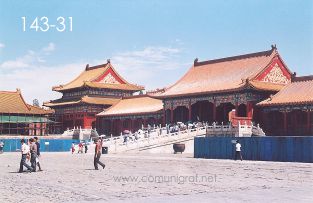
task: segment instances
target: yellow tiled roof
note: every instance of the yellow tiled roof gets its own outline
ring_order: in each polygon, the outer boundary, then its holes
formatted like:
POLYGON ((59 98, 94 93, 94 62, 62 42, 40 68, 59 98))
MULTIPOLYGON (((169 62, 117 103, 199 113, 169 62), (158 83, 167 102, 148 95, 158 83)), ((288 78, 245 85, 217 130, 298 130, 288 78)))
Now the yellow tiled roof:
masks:
POLYGON ((110 89, 127 90, 139 91, 144 89, 143 87, 131 84, 110 84, 106 83, 90 82, 85 82, 85 85, 90 87, 101 88, 110 89))
POLYGON ((86 69, 76 78, 72 81, 64 85, 61 85, 51 88, 55 91, 61 91, 88 86, 98 88, 118 89, 127 90, 139 91, 144 89, 144 87, 128 83, 125 79, 120 76, 109 62, 108 63, 96 66, 90 67, 86 67, 86 69), (101 76, 105 75, 108 71, 112 71, 121 82, 121 84, 109 83, 105 83, 97 81, 101 76))
POLYGON ((236 90, 243 88, 248 84, 246 83, 252 81, 253 86, 265 90, 278 90, 282 87, 279 85, 267 85, 259 83, 253 81, 256 77, 268 67, 274 58, 279 55, 275 47, 270 50, 261 52, 224 58, 200 62, 195 61, 194 65, 192 66, 184 76, 173 85, 168 87, 163 92, 159 92, 150 95, 163 98, 171 97, 209 93, 215 93, 236 90))
POLYGON ((249 84, 253 86, 255 89, 264 90, 278 91, 282 89, 285 85, 286 84, 278 84, 266 82, 264 82, 253 80, 254 81, 249 81, 249 84))
POLYGON ((59 106, 71 105, 75 104, 84 103, 92 104, 105 105, 112 105, 117 103, 120 99, 113 98, 95 97, 84 96, 78 100, 69 101, 63 102, 52 102, 54 101, 46 102, 45 101, 44 106, 50 107, 59 106))
POLYGON ((152 98, 148 96, 140 96, 138 97, 132 97, 120 100, 119 102, 106 110, 98 114, 98 116, 109 116, 120 115, 139 114, 154 113, 162 110, 163 108, 163 104, 162 100, 152 98))
POLYGON ((15 92, 7 91, 0 91, 0 113, 7 113, 26 114, 47 114, 52 113, 51 110, 47 110, 27 104, 26 103, 23 98, 19 89, 15 92))
POLYGON ((286 85, 283 89, 273 96, 257 104, 257 105, 262 106, 268 106, 283 105, 287 105, 308 104, 313 104, 313 79, 308 81, 293 82, 291 83, 286 85))
POLYGON ((84 96, 81 101, 85 103, 94 104, 107 105, 111 105, 116 104, 119 100, 120 102, 120 99, 114 98, 110 98, 94 97, 84 96))

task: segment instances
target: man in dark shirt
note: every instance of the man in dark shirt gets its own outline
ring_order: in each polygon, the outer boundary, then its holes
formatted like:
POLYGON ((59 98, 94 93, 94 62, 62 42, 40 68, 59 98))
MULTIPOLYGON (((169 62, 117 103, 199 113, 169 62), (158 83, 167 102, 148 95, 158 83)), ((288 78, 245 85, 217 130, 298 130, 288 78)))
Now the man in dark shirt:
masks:
POLYGON ((35 140, 32 138, 29 139, 30 143, 30 148, 31 158, 30 160, 31 164, 32 169, 33 167, 33 172, 36 172, 36 166, 37 150, 37 145, 35 144, 35 140))
POLYGON ((40 144, 38 138, 39 137, 34 137, 36 146, 37 146, 37 158, 36 159, 37 165, 39 169, 39 171, 42 171, 39 160, 40 154, 40 144))
POLYGON ((103 168, 103 169, 105 168, 105 164, 104 164, 101 162, 100 161, 102 146, 102 139, 99 140, 95 139, 94 141, 96 145, 95 148, 94 163, 95 170, 98 170, 98 164, 100 164, 103 168))

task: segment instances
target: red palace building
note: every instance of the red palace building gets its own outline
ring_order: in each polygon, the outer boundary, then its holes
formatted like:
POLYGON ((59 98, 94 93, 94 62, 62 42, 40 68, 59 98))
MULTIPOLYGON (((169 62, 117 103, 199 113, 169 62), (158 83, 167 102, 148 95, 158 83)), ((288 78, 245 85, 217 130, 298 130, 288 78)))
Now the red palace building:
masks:
POLYGON ((133 93, 145 89, 141 86, 131 84, 121 77, 116 71, 109 61, 105 64, 89 67, 88 63, 83 72, 76 78, 72 81, 64 85, 61 85, 51 88, 55 91, 60 92, 63 94, 62 98, 44 103, 44 106, 49 107, 55 110, 55 116, 60 125, 56 127, 56 133, 62 133, 64 130, 74 128, 96 128, 96 115, 116 103, 123 97, 132 95, 133 93))
POLYGON ((266 135, 312 135, 313 85, 311 76, 297 77, 289 69, 278 52, 276 46, 272 46, 271 50, 205 61, 195 60, 193 65, 182 78, 172 85, 143 95, 132 96, 136 92, 144 89, 143 87, 131 84, 120 77, 109 63, 92 67, 87 66, 85 71, 74 80, 66 85, 56 87, 52 89, 63 93, 63 98, 45 103, 45 105, 54 109, 62 125, 62 130, 76 126, 88 128, 97 126, 97 131, 101 134, 118 136, 123 130, 136 131, 143 125, 163 125, 178 122, 198 121, 213 122, 236 125, 246 123, 260 124, 266 135))
MULTIPOLYGON (((272 95, 276 93, 289 84, 294 76, 282 59, 277 50, 276 46, 272 46, 272 49, 266 51, 206 61, 201 61, 195 60, 193 65, 183 77, 174 84, 164 89, 148 93, 145 97, 150 97, 163 102, 162 115, 157 124, 166 124, 178 122, 197 121, 215 122, 229 124, 229 113, 234 109, 235 113, 231 121, 235 126, 238 122, 250 124, 252 122, 261 124, 263 126, 265 119, 266 113, 263 114, 262 105, 258 106, 257 104, 267 99, 272 95)), ((104 131, 111 133, 111 128, 114 133, 119 132, 124 129, 135 130, 139 127, 138 123, 143 123, 144 118, 153 118, 153 110, 142 112, 143 106, 149 106, 147 101, 143 100, 138 103, 138 98, 130 98, 127 98, 128 105, 123 104, 123 100, 102 113, 98 114, 99 122, 105 128, 110 130, 104 131), (137 107, 132 107, 132 112, 127 111, 127 107, 131 104, 137 107), (123 124, 115 124, 116 121, 123 124), (112 122, 109 127, 109 122, 112 122), (118 128, 113 126, 119 126, 118 128)), ((271 129, 268 129, 268 133, 271 134, 271 129)))
POLYGON ((201 121, 229 123, 229 113, 232 109, 236 109, 233 123, 241 121, 261 123, 263 118, 261 109, 256 106, 256 104, 270 97, 270 95, 275 94, 291 81, 292 74, 277 51, 276 47, 272 46, 271 50, 243 55, 236 56, 200 62, 196 59, 194 64, 184 76, 173 85, 160 92, 154 93, 154 97, 162 99, 164 104, 164 118, 166 123, 193 121, 197 120, 201 121))
POLYGON ((121 131, 127 130, 136 131, 144 126, 150 125, 151 126, 156 125, 163 124, 163 105, 162 100, 156 99, 151 97, 147 95, 138 95, 136 96, 126 97, 121 100, 116 104, 102 112, 97 115, 97 120, 98 126, 97 130, 102 134, 111 135, 119 135, 121 131))

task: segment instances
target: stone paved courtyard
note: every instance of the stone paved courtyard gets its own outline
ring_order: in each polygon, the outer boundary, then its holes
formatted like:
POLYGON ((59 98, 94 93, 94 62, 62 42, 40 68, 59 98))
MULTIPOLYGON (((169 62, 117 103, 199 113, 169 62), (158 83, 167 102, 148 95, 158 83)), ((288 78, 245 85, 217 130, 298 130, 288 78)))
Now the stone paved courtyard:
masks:
POLYGON ((194 159, 191 154, 135 154, 113 155, 104 155, 100 158, 106 163, 106 168, 97 171, 93 170, 93 154, 43 153, 41 160, 44 171, 33 173, 17 173, 20 157, 20 153, 5 153, 0 155, 0 192, 1 202, 29 202, 32 198, 38 202, 146 202, 152 203, 157 202, 240 202, 244 201, 265 202, 313 202, 313 164, 301 163, 294 163, 243 161, 194 159))

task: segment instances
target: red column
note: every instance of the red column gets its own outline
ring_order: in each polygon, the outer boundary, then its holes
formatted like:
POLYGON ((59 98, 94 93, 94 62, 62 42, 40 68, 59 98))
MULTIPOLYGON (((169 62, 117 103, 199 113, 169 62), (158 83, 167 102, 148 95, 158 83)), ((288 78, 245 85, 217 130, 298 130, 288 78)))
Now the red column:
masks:
POLYGON ((247 117, 250 117, 250 102, 247 102, 246 109, 246 113, 247 117))
POLYGON ((119 136, 122 131, 122 121, 120 118, 119 120, 117 133, 119 133, 117 135, 119 136))
POLYGON ((213 107, 213 121, 216 122, 216 103, 214 100, 213 107))
MULTIPOLYGON (((163 113, 162 122, 162 126, 165 126, 166 120, 166 111, 163 107, 163 113)), ((140 127, 141 129, 141 126, 140 127)))
POLYGON ((130 122, 130 131, 133 132, 134 132, 134 119, 131 119, 130 122))
MULTIPOLYGON (((73 116, 73 127, 76 127, 76 115, 75 114, 71 115, 73 116)), ((79 126, 78 125, 78 127, 79 127, 79 126)))
POLYGON ((112 118, 110 121, 110 132, 109 130, 110 134, 113 134, 113 124, 114 120, 112 118))
POLYGON ((83 124, 82 128, 92 128, 92 122, 96 120, 95 119, 94 117, 89 117, 89 116, 85 114, 83 120, 83 124))
POLYGON ((238 103, 236 101, 235 106, 235 116, 238 116, 238 103))
POLYGON ((173 121, 174 117, 174 114, 173 107, 171 107, 171 117, 170 122, 173 123, 174 119, 173 121))
POLYGON ((223 106, 223 120, 226 119, 224 120, 228 120, 228 113, 226 111, 226 103, 224 103, 223 106), (226 118, 225 119, 225 117, 226 117, 226 118))
POLYGON ((62 114, 61 119, 62 127, 61 131, 62 131, 66 130, 64 128, 64 114, 62 114))
POLYGON ((200 106, 199 104, 199 118, 201 122, 203 120, 202 115, 202 107, 203 103, 201 102, 199 102, 200 106))
POLYGON ((287 112, 283 112, 283 116, 284 126, 283 124, 284 129, 284 133, 286 136, 287 132, 287 112))
POLYGON ((247 102, 247 108, 246 106, 247 110, 246 109, 247 112, 247 117, 252 118, 253 114, 253 107, 251 102, 247 102))
POLYGON ((119 128, 119 135, 121 131, 122 132, 124 127, 123 126, 123 121, 124 120, 120 119, 119 128))
POLYGON ((261 111, 261 124, 263 124, 263 127, 267 125, 266 122, 267 117, 267 113, 265 111, 261 111))
POLYGON ((188 120, 191 121, 192 117, 192 108, 191 104, 189 104, 188 111, 188 120))

